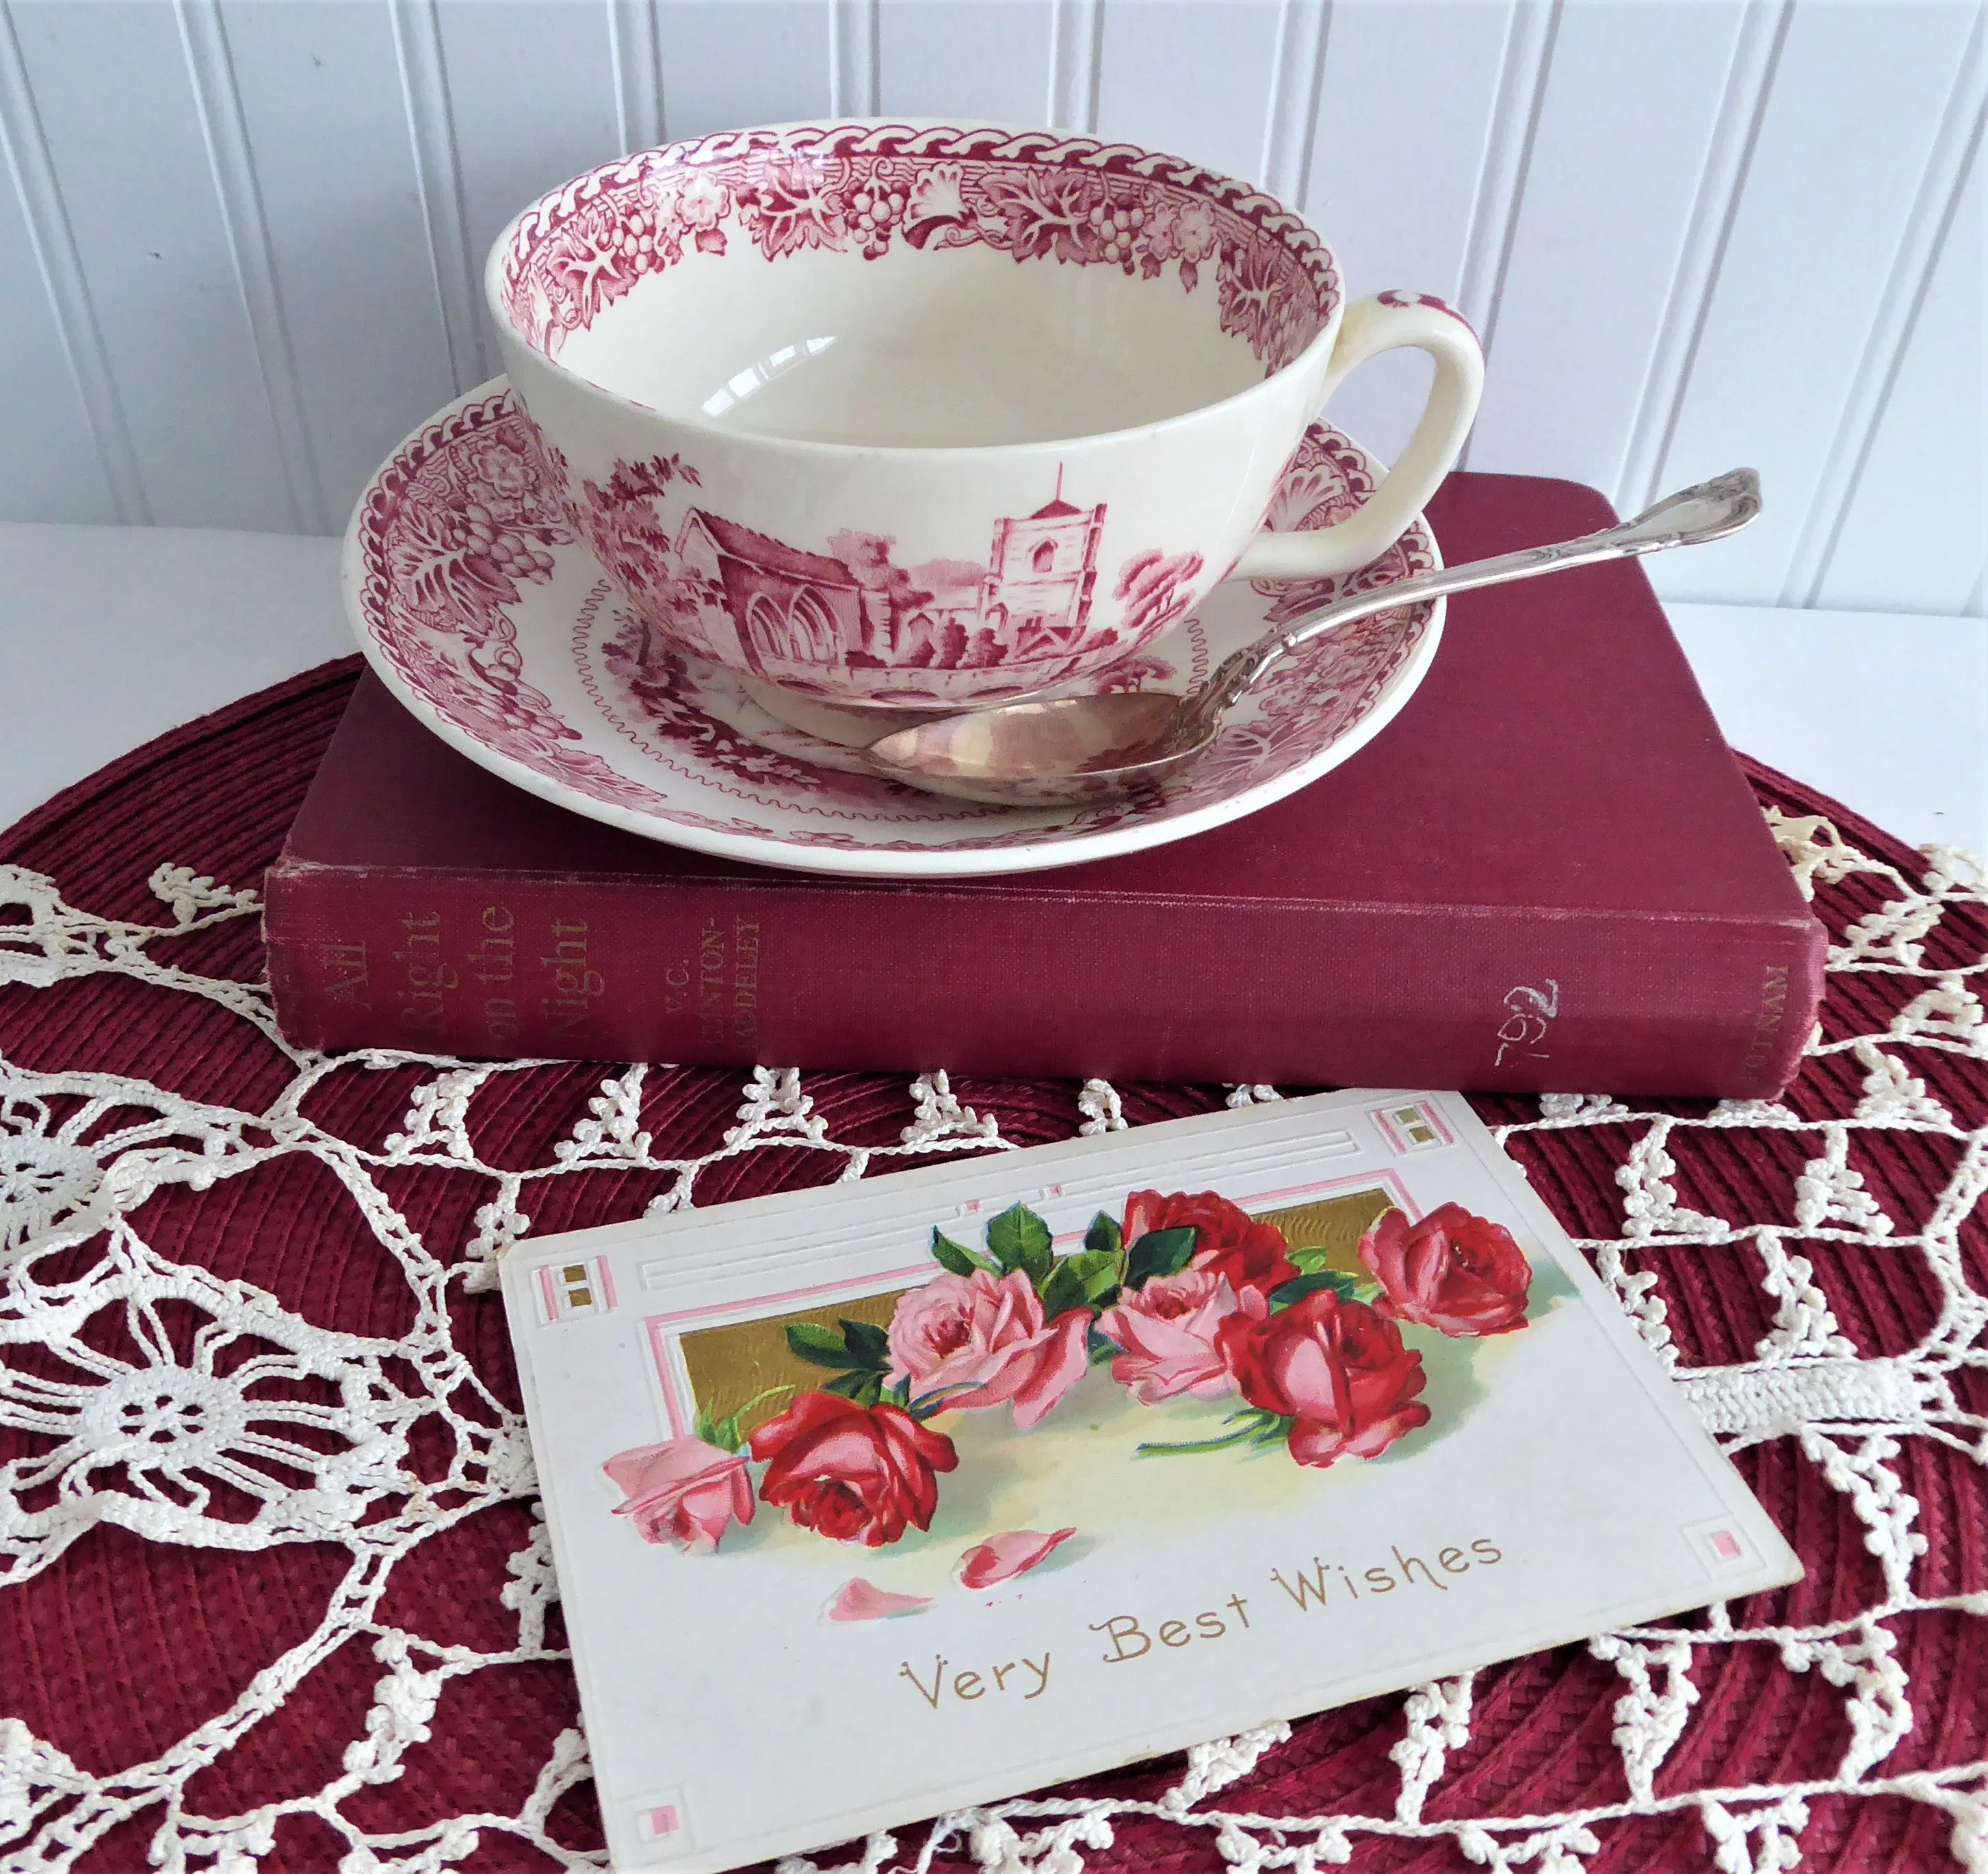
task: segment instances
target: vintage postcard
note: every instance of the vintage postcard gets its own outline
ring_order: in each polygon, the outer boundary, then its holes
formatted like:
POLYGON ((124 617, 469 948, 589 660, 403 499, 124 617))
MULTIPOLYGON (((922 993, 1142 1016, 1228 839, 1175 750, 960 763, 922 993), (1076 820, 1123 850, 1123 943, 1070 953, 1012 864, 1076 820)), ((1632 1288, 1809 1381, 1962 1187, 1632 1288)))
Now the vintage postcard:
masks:
POLYGON ((1457 1096, 1363 1092, 1277 1103, 519 1244, 505 1258, 504 1287, 613 1864, 712 1871, 813 1847, 1799 1578, 1797 1559, 1523 1178, 1457 1096))

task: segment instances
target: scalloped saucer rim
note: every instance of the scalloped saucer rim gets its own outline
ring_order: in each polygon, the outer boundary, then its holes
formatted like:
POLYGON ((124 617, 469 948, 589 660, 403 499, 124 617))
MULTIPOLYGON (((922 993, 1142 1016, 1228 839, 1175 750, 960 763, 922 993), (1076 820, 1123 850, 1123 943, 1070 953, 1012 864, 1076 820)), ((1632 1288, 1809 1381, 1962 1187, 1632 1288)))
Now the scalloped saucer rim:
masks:
MULTIPOLYGON (((685 739, 640 756, 640 742, 590 683, 593 713, 576 705, 565 720, 553 691, 574 697, 584 661, 573 590, 616 590, 588 549, 551 516, 542 489, 533 513, 505 531, 458 491, 431 503, 424 519, 445 533, 481 527, 499 550, 495 573, 468 549, 437 550, 434 565, 451 567, 458 590, 426 567, 419 581, 397 575, 392 523, 426 471, 466 446, 517 447, 501 426, 517 414, 501 377, 451 401, 392 451, 360 495, 344 540, 343 584, 349 619, 370 665, 404 706, 461 754, 541 799, 641 836, 728 859, 786 869, 890 879, 988 875, 1063 867, 1147 849, 1213 829, 1282 800, 1351 756, 1388 725, 1418 685, 1441 642, 1444 602, 1420 607, 1405 651, 1398 645, 1343 729, 1276 771, 1249 779, 1232 753, 1229 782, 1213 753, 1197 778, 1149 800, 1080 810, 980 808, 881 783, 894 810, 863 812, 830 805, 848 753, 776 723, 740 692, 739 699, 800 754, 781 777, 794 800, 786 805, 733 783, 730 773, 684 766, 696 752, 685 739), (840 830, 783 824, 783 814, 926 829, 931 841, 860 838, 840 830), (418 617, 438 611, 452 626, 418 647, 418 617), (462 653, 455 665, 434 651, 438 642, 462 653)), ((1263 629, 1281 600, 1233 581, 1144 653, 1191 685, 1210 657, 1203 614, 1235 613, 1220 648, 1263 629)), ((1341 476, 1364 473, 1369 489, 1385 472, 1351 438, 1316 422, 1285 477, 1286 489, 1314 445, 1341 476)), ((700 679, 688 674, 672 686, 671 704, 699 723, 697 739, 730 732, 762 753, 776 746, 698 705, 700 679)), ((1425 563, 1442 563, 1435 536, 1420 517, 1395 553, 1415 543, 1425 563)), ((707 665, 701 682, 722 689, 732 675, 707 665)), ((1287 734, 1305 726, 1302 714, 1283 726, 1287 734)))

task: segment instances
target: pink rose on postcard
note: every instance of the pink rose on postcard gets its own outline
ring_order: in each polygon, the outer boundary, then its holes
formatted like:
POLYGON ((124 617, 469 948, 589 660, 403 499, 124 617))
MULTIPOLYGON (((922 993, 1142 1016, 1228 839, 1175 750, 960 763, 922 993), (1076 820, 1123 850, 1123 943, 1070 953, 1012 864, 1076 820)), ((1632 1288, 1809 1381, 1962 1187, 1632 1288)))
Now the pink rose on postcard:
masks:
POLYGON ((1121 1349, 1111 1362, 1111 1377, 1144 1406, 1184 1394, 1202 1400, 1221 1398, 1233 1392, 1233 1381, 1215 1344, 1217 1330, 1239 1307, 1237 1294, 1228 1280, 1212 1269, 1191 1267, 1171 1277, 1154 1277, 1138 1289, 1124 1291, 1117 1304, 1100 1316, 1097 1329, 1121 1349))
POLYGON ((978 1269, 970 1277, 944 1272, 899 1299, 888 1331, 891 1382, 908 1380, 913 1401, 943 1393, 945 1409, 978 1409, 1013 1402, 1014 1425, 1024 1429, 1038 1422, 1087 1370, 1087 1334, 1091 1318, 1087 1308, 1071 1308, 1049 1321, 1029 1275, 1017 1268, 1002 1276, 978 1269))
POLYGON ((759 1486, 762 1501, 786 1509, 792 1523, 834 1539, 877 1547, 899 1540, 908 1525, 928 1529, 938 1499, 935 1473, 952 1471, 958 1460, 952 1440, 928 1429, 908 1412, 884 1403, 867 1407, 825 1391, 801 1393, 784 1413, 759 1426, 750 1436, 751 1454, 766 1464, 759 1486))
POLYGON ((1389 1209, 1367 1230, 1358 1243, 1359 1257, 1382 1286, 1383 1294, 1374 1304, 1381 1314, 1432 1328, 1454 1338, 1506 1333, 1523 1327, 1532 1271, 1523 1252, 1506 1229, 1449 1201, 1412 1225, 1400 1209, 1389 1209))
POLYGON ((1300 1463, 1322 1467, 1344 1456, 1374 1456, 1406 1433, 1429 1422, 1429 1409, 1416 1398, 1425 1385, 1420 1355, 1405 1348, 1398 1327, 1361 1301, 1344 1300, 1330 1288, 1310 1293, 1281 1312, 1268 1314, 1249 1301, 1219 1328, 1216 1342, 1245 1400, 1263 1410, 1293 1421, 1287 1436, 1290 1453, 1300 1463))
POLYGON ((682 1437, 620 1453, 604 1461, 602 1469, 627 1498, 614 1514, 631 1517, 642 1539, 651 1543, 671 1542, 685 1551, 712 1551, 731 1522, 750 1523, 755 1511, 754 1497, 745 1456, 724 1452, 696 1437, 682 1437))

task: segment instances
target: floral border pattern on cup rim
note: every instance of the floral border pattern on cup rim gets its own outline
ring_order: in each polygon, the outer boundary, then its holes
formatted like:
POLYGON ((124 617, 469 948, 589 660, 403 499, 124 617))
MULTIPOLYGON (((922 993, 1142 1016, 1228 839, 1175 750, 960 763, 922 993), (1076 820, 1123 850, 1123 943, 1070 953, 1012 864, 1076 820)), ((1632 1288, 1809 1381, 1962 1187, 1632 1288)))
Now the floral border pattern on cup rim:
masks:
POLYGON ((1177 157, 1047 130, 855 123, 728 131, 641 152, 587 172, 522 212, 502 242, 497 298, 519 337, 548 359, 647 275, 676 264, 686 249, 722 254, 736 232, 770 259, 813 249, 881 257, 897 238, 918 249, 985 244, 1023 259, 1111 266, 1149 279, 1175 266, 1185 290, 1195 289, 1202 265, 1215 262, 1222 330, 1243 338, 1271 376, 1303 352, 1331 322, 1344 296, 1333 256, 1303 219, 1249 186, 1177 157))
MULTIPOLYGON (((514 617, 551 579, 559 555, 587 553, 543 481, 535 431, 500 381, 458 400, 406 440, 376 474, 355 512, 346 545, 347 600, 361 643, 404 699, 466 753, 546 798, 651 837, 763 863, 910 875, 1020 868, 975 866, 972 854, 1024 851, 1054 854, 1036 862, 1055 865, 1181 837, 1280 797, 1303 781, 1292 779, 1358 731, 1403 672, 1426 666, 1439 607, 1398 608, 1349 627, 1259 691, 1185 780, 1163 791, 1052 817, 1040 809, 1008 814, 931 798, 927 839, 867 837, 844 827, 776 824, 787 815, 857 819, 828 780, 768 791, 769 764, 749 761, 746 774, 722 752, 735 732, 706 715, 691 684, 664 715, 692 709, 701 720, 655 746, 594 693, 594 705, 617 735, 718 810, 710 812, 626 772, 595 749, 532 678, 514 617), (1158 837, 1123 845, 1109 837, 1144 828, 1158 837)), ((1371 489, 1374 470, 1357 444, 1315 424, 1287 468, 1270 513, 1275 525, 1314 525, 1371 489)), ((1420 521, 1386 556, 1345 581, 1307 582, 1303 603, 1437 564, 1433 541, 1420 521)))

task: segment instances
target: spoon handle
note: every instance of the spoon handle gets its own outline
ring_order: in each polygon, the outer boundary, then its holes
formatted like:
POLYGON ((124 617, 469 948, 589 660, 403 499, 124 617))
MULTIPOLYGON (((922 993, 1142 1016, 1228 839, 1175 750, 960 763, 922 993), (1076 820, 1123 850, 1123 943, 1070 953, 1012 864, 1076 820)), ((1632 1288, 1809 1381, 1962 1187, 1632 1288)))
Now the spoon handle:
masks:
POLYGON ((1758 479, 1753 469, 1740 468, 1672 495, 1631 520, 1591 534, 1426 573, 1347 595, 1288 627, 1233 652, 1217 669, 1187 714, 1195 728, 1224 713, 1289 652, 1348 623, 1384 611, 1456 593, 1579 567, 1721 538, 1751 523, 1762 508, 1758 479))

